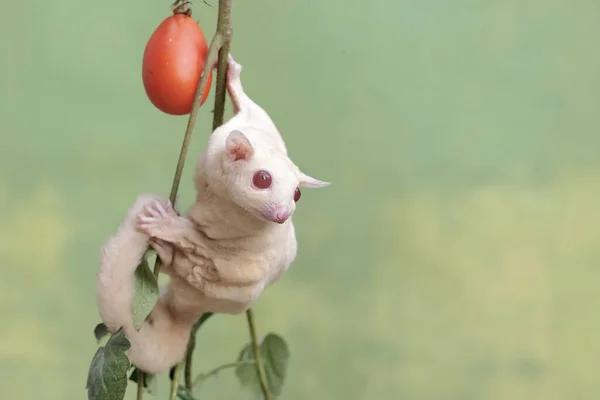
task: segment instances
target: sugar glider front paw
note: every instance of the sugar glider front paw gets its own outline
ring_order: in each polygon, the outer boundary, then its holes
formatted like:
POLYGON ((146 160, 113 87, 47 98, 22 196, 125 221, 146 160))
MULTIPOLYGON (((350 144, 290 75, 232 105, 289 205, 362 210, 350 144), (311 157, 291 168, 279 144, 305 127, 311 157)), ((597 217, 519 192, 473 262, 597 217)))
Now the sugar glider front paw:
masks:
POLYGON ((129 209, 128 213, 128 217, 131 221, 131 219, 136 220, 138 215, 150 204, 154 202, 163 202, 167 200, 160 195, 149 193, 143 193, 138 196, 133 206, 129 209))
POLYGON ((165 203, 155 200, 146 205, 137 216, 137 229, 154 238, 161 238, 162 233, 169 230, 177 221, 178 215, 174 210, 170 201, 168 199, 165 203))
POLYGON ((155 250, 158 256, 164 265, 167 266, 171 265, 173 263, 174 255, 174 250, 173 245, 167 242, 157 238, 151 238, 150 243, 151 247, 155 250))

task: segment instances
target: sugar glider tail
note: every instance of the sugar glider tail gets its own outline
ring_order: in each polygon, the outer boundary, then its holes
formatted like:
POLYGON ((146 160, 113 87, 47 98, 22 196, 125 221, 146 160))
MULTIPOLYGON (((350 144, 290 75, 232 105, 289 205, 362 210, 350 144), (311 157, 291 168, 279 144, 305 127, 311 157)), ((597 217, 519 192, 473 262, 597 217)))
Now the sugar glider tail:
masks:
POLYGON ((96 283, 97 287, 97 307, 102 320, 111 333, 122 327, 131 344, 128 356, 131 363, 143 371, 150 373, 162 373, 177 363, 184 357, 191 327, 190 320, 181 321, 170 313, 166 300, 173 297, 169 290, 162 294, 147 320, 143 324, 139 331, 135 331, 132 312, 135 286, 135 271, 148 247, 150 238, 136 229, 136 217, 146 205, 159 197, 154 195, 140 195, 115 235, 110 238, 102 249, 96 283))

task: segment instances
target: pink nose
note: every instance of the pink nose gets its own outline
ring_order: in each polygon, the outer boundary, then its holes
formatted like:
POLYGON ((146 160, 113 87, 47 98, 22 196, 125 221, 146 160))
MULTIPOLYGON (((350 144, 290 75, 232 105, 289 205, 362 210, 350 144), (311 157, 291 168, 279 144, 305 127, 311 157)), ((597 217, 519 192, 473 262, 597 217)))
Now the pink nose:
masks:
POLYGON ((273 222, 277 223, 282 224, 289 219, 290 215, 290 211, 289 211, 288 207, 279 205, 281 206, 276 206, 269 210, 264 214, 265 218, 273 222))
POLYGON ((283 210, 279 211, 275 211, 274 214, 274 222, 280 223, 281 224, 285 222, 289 217, 289 212, 286 210, 283 210))

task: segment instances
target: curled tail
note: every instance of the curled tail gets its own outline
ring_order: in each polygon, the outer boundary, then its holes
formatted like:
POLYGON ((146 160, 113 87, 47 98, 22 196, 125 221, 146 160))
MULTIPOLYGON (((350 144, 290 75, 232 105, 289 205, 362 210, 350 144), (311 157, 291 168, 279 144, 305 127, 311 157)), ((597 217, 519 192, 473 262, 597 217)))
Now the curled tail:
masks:
POLYGON ((131 363, 143 371, 150 373, 161 373, 177 363, 184 357, 191 327, 194 321, 189 318, 179 318, 173 315, 168 303, 173 300, 173 294, 169 289, 162 293, 149 317, 137 332, 134 327, 133 316, 133 302, 135 286, 135 271, 148 247, 150 237, 136 230, 136 217, 149 202, 158 199, 153 195, 140 195, 115 235, 108 240, 101 252, 99 270, 97 274, 97 306, 101 319, 112 333, 122 327, 131 344, 128 356, 131 363))

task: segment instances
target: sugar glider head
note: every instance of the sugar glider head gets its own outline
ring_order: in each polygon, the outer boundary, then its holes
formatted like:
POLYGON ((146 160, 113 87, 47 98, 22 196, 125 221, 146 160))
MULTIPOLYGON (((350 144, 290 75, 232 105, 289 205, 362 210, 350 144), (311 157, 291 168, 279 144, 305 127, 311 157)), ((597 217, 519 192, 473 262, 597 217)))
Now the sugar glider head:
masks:
POLYGON ((260 219, 281 224, 285 223, 292 215, 301 196, 301 188, 320 188, 330 185, 330 183, 316 179, 305 174, 292 162, 288 156, 270 148, 263 149, 263 146, 253 146, 248 137, 238 130, 233 130, 227 136, 223 153, 222 166, 223 180, 226 184, 229 196, 236 204, 260 219))

